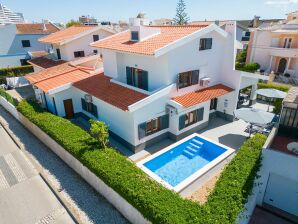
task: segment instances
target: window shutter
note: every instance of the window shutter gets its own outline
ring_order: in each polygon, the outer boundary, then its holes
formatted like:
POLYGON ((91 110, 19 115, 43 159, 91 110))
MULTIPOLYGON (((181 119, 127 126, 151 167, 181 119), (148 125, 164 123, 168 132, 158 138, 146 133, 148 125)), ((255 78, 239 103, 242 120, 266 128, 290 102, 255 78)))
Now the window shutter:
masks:
POLYGON ((138 133, 139 139, 141 139, 145 137, 146 135, 146 122, 139 124, 138 129, 138 133))
POLYGON ((82 108, 83 110, 87 111, 87 107, 85 99, 81 98, 82 108))
POLYGON ((195 70, 193 71, 192 72, 192 85, 194 85, 198 84, 199 80, 199 70, 195 70))
POLYGON ((182 130, 185 126, 185 115, 181 115, 179 118, 179 130, 182 130))
POLYGON ((178 91, 179 88, 180 80, 180 72, 177 76, 176 84, 177 86, 176 85, 178 91))
POLYGON ((212 47, 212 38, 208 38, 207 41, 206 46, 207 44, 206 48, 208 49, 211 49, 212 47))
POLYGON ((148 72, 146 71, 142 71, 142 89, 149 91, 148 90, 148 72))
POLYGON ((167 114, 163 116, 161 118, 161 130, 169 128, 169 114, 167 114))
POLYGON ((200 108, 197 110, 197 122, 202 121, 203 120, 204 112, 204 107, 200 108))
POLYGON ((98 113, 97 106, 93 104, 92 105, 92 113, 97 119, 98 117, 98 113))
POLYGON ((132 73, 132 69, 130 67, 126 67, 126 71, 127 83, 129 85, 133 85, 132 78, 133 80, 132 73))

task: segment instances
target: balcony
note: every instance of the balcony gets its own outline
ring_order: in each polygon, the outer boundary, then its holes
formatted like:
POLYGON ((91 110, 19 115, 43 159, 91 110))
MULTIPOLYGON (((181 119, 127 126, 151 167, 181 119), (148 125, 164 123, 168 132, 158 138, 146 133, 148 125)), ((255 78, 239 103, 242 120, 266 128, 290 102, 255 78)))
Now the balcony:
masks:
POLYGON ((291 58, 297 58, 298 56, 298 48, 287 48, 275 47, 271 47, 270 55, 273 56, 291 58))

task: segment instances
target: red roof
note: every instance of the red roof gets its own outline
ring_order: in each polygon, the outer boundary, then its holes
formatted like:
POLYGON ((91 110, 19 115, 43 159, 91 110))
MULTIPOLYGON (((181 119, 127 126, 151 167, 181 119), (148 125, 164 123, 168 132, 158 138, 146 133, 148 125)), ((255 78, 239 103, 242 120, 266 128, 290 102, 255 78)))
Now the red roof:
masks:
POLYGON ((185 94, 186 95, 179 96, 172 99, 173 100, 178 103, 182 105, 183 107, 187 108, 215 98, 219 97, 235 90, 231 88, 221 84, 219 84, 201 90, 185 94))
POLYGON ((38 57, 33 59, 32 59, 28 61, 28 63, 34 66, 36 66, 44 69, 59 65, 64 63, 67 61, 61 60, 56 61, 45 57, 38 57))
POLYGON ((54 25, 50 23, 23 23, 19 24, 16 24, 17 34, 48 34, 53 33, 59 31, 59 28, 58 28, 54 25))
POLYGON ((32 74, 26 76, 26 79, 46 93, 47 93, 51 90, 67 84, 76 82, 77 81, 91 77, 92 75, 83 69, 82 68, 78 68, 67 63, 65 63, 60 65, 49 68, 36 73, 32 74))
POLYGON ((107 77, 103 73, 101 74, 95 75, 91 77, 77 82, 73 84, 73 86, 97 98, 123 110, 127 112, 129 106, 147 97, 147 95, 133 90, 111 82, 111 78, 107 77))
POLYGON ((160 29, 160 34, 154 36, 146 40, 137 42, 133 42, 130 40, 131 36, 129 30, 112 36, 108 38, 98 41, 92 44, 93 47, 108 49, 132 53, 151 55, 154 55, 156 50, 157 50, 184 37, 189 35, 206 27, 207 26, 184 25, 186 26, 162 26, 158 27, 153 25, 152 27, 160 29))
POLYGON ((82 26, 72 26, 68 28, 52 34, 45 37, 39 39, 40 42, 51 43, 52 43, 56 44, 64 41, 77 35, 85 32, 96 28, 98 26, 86 26, 80 25, 82 26))

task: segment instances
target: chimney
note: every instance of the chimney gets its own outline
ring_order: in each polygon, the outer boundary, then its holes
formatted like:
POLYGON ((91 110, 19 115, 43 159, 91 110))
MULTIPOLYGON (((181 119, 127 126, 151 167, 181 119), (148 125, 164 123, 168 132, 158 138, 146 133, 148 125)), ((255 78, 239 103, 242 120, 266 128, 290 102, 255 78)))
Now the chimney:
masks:
POLYGON ((253 23, 253 28, 257 28, 259 26, 259 22, 260 16, 254 16, 253 23))
POLYGON ((46 31, 47 29, 46 25, 47 24, 43 23, 43 31, 46 31))

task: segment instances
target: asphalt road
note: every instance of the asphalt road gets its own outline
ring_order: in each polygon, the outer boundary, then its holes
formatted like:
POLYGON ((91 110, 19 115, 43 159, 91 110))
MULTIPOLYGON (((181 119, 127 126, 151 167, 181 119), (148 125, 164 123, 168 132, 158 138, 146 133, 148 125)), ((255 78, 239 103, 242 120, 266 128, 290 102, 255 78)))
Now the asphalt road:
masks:
POLYGON ((22 223, 26 224, 39 223, 74 223, 72 219, 41 177, 28 160, 11 139, 2 126, 0 126, 0 224, 18 224, 22 223))
MULTIPOLYGON (((51 185, 56 190, 66 206, 79 223, 93 223, 116 224, 128 223, 128 221, 102 196, 97 192, 57 156, 25 128, 0 105, 0 119, 3 118, 10 130, 18 140, 26 151, 26 155, 35 163, 33 164, 43 170, 43 174, 45 174, 51 185)), ((2 147, 2 137, 0 140, 0 152, 8 151, 6 147, 2 147)), ((0 213, 0 224, 2 224, 1 221, 1 210, 0 213)), ((0 194, 0 206, 2 200, 0 194)))

